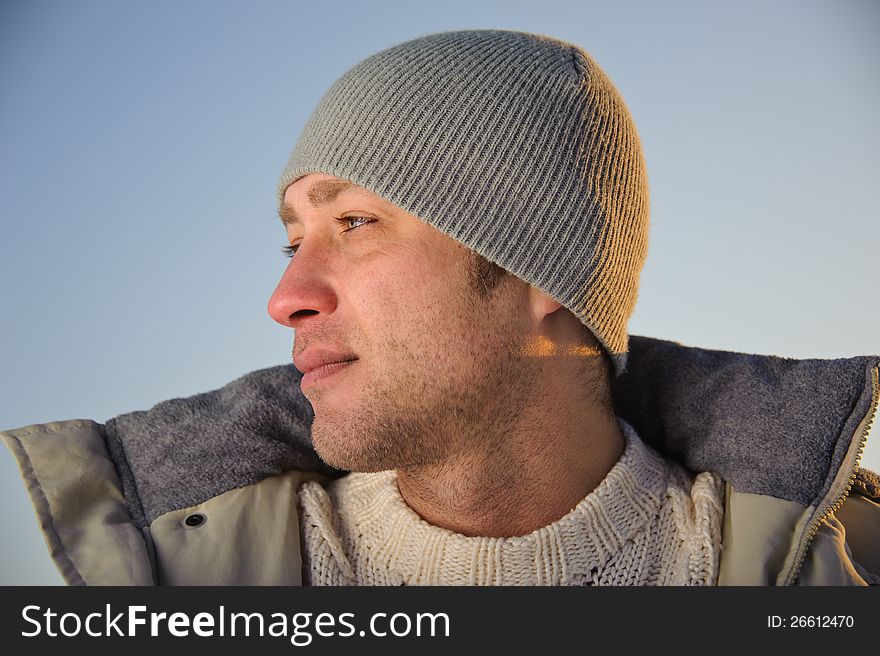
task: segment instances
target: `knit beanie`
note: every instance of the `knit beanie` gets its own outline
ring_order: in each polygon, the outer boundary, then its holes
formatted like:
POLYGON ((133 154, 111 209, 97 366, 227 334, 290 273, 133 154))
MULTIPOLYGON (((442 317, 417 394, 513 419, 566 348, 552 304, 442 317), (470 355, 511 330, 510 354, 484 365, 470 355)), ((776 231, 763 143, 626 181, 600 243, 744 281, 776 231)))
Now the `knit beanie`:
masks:
POLYGON ((618 375, 625 370, 628 342, 626 324, 635 306, 640 272, 647 254, 648 195, 645 165, 635 125, 619 93, 593 59, 579 47, 547 36, 507 30, 466 30, 431 34, 380 51, 352 67, 331 86, 307 121, 278 184, 279 202, 290 184, 308 173, 321 172, 354 182, 429 224, 557 300, 577 316, 605 348, 618 375))

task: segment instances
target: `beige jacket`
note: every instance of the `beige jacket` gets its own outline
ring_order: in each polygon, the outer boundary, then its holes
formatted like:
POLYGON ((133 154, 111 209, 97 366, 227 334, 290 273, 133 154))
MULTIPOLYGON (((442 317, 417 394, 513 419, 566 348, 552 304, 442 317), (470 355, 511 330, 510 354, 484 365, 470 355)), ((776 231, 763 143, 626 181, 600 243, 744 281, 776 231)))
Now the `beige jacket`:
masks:
MULTIPOLYGON (((165 402, 146 412, 123 415, 102 425, 85 419, 35 425, 1 433, 17 460, 54 561, 69 584, 182 585, 300 585, 302 564, 296 494, 303 480, 342 475, 321 465, 308 445, 309 406, 296 390, 299 373, 289 365, 254 372, 214 392, 165 402)), ((694 471, 718 471, 726 481, 719 585, 880 585, 880 479, 858 465, 880 398, 877 357, 836 360, 793 360, 689 348, 672 342, 632 337, 629 370, 615 385, 615 406, 647 442, 694 471)))

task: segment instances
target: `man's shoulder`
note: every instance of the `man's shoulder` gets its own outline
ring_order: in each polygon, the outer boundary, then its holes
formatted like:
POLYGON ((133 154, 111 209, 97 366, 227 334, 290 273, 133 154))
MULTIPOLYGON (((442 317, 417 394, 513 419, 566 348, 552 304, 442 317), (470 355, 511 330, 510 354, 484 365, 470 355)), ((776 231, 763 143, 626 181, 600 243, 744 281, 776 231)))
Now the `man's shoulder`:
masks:
POLYGON ((880 355, 833 359, 795 359, 690 347, 668 341, 632 336, 628 371, 615 382, 615 407, 622 417, 631 422, 645 441, 694 472, 712 471, 721 475, 748 507, 789 508, 796 514, 811 508, 816 517, 845 497, 847 485, 855 469, 880 399, 880 355))

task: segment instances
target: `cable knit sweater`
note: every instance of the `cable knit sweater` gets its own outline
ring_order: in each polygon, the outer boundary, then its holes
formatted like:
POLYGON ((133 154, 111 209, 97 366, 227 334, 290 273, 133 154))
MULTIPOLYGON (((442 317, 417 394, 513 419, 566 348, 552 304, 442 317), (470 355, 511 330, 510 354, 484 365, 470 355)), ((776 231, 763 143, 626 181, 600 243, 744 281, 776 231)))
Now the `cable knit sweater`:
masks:
POLYGON ((723 510, 723 484, 719 476, 708 472, 694 475, 644 444, 630 425, 620 420, 626 444, 622 456, 598 486, 564 517, 527 535, 507 538, 469 537, 428 524, 406 505, 398 489, 394 471, 348 475, 327 485, 307 482, 300 489, 306 583, 313 585, 710 585, 717 581, 723 510))

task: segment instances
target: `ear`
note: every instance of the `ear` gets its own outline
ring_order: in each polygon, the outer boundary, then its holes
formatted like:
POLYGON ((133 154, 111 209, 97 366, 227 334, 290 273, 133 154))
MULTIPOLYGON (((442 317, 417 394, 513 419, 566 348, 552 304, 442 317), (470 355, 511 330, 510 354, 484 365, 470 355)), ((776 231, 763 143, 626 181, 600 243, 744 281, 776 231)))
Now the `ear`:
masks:
POLYGON ((545 293, 533 286, 530 286, 529 293, 529 303, 532 317, 536 323, 542 323, 547 317, 563 307, 563 305, 545 293))

